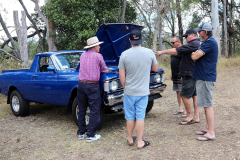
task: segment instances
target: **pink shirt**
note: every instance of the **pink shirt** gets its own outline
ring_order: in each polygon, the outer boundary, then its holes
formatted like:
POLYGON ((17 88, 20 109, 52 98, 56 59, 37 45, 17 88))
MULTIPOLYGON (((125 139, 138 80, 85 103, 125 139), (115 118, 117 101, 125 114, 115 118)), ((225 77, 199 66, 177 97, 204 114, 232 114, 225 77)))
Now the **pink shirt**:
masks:
POLYGON ((107 68, 105 63, 101 54, 98 53, 91 49, 83 53, 82 54, 80 57, 80 61, 79 76, 79 80, 90 81, 99 81, 100 77, 100 73, 107 73, 107 68))

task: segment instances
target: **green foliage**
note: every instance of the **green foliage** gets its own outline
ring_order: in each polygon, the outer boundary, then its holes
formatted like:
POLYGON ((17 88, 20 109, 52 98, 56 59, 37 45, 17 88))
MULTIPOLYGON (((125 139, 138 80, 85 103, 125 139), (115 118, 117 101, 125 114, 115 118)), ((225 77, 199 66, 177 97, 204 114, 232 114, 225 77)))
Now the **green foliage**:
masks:
POLYGON ((191 28, 192 29, 197 28, 199 23, 202 21, 203 17, 202 16, 197 13, 199 12, 194 12, 192 16, 192 20, 189 24, 188 26, 189 30, 191 28))
MULTIPOLYGON (((58 50, 75 49, 82 49, 86 44, 86 40, 91 37, 94 36, 97 30, 102 24, 107 23, 119 23, 121 16, 122 1, 116 0, 94 0, 90 1, 86 0, 52 0, 46 4, 46 14, 49 19, 54 23, 56 34, 57 32, 56 38, 57 40, 56 45, 58 50)), ((125 22, 129 23, 136 19, 136 15, 135 8, 131 7, 129 3, 127 3, 126 10, 125 22)))
POLYGON ((32 40, 29 40, 27 46, 28 44, 28 54, 30 59, 34 59, 34 58, 36 54, 41 52, 39 45, 39 41, 38 41, 33 38, 32 40))

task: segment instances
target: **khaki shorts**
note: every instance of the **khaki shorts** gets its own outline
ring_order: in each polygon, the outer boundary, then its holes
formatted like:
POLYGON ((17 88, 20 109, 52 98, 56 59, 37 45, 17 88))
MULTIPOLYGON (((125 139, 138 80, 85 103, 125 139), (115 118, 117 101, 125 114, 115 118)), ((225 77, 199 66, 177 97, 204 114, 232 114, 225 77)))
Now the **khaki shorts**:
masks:
POLYGON ((215 82, 199 80, 196 80, 196 88, 198 97, 197 98, 197 103, 198 107, 212 107, 212 91, 214 87, 215 83, 215 82))

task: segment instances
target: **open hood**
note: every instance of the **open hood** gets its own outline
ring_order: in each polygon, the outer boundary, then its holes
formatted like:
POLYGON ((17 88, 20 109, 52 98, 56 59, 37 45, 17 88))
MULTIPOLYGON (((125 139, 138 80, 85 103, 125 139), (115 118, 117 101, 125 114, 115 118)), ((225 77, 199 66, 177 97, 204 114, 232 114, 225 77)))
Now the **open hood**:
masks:
POLYGON ((107 65, 118 65, 120 56, 122 52, 130 48, 131 45, 129 41, 130 34, 131 30, 136 29, 142 30, 145 27, 141 26, 132 24, 103 24, 98 30, 96 34, 99 40, 105 42, 100 45, 100 54, 102 54, 105 62, 106 62, 107 65))

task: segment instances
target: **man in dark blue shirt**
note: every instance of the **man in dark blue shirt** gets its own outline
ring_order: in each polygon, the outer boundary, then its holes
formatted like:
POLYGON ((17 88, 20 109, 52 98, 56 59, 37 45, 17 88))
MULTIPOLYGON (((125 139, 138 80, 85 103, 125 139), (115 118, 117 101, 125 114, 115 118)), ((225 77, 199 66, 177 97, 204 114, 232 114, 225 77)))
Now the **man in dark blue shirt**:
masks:
POLYGON ((197 95, 195 87, 195 79, 191 78, 194 70, 194 62, 191 57, 192 52, 194 52, 199 49, 200 44, 200 40, 197 35, 196 31, 192 29, 188 29, 185 34, 181 36, 185 37, 187 44, 180 47, 178 47, 166 50, 160 51, 156 51, 155 54, 159 56, 162 54, 177 55, 177 54, 182 55, 182 60, 179 67, 179 74, 182 78, 182 89, 180 93, 181 98, 182 97, 184 105, 186 110, 187 116, 184 121, 180 122, 181 125, 197 123, 200 121, 199 118, 199 109, 197 106, 197 95), (193 98, 194 110, 194 115, 192 115, 191 110, 191 99, 189 98, 193 98))
POLYGON ((195 62, 194 70, 193 74, 193 78, 196 79, 196 88, 198 96, 198 100, 197 101, 198 107, 204 107, 206 118, 206 127, 202 130, 196 133, 199 135, 203 135, 202 137, 198 137, 197 140, 202 141, 214 140, 216 139, 214 129, 214 111, 212 105, 212 91, 214 87, 216 79, 216 75, 217 75, 216 69, 218 57, 218 45, 214 38, 212 36, 212 28, 211 24, 207 23, 202 23, 199 27, 195 29, 198 33, 204 40, 200 47, 197 51, 192 53, 192 58, 195 62))

